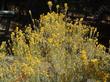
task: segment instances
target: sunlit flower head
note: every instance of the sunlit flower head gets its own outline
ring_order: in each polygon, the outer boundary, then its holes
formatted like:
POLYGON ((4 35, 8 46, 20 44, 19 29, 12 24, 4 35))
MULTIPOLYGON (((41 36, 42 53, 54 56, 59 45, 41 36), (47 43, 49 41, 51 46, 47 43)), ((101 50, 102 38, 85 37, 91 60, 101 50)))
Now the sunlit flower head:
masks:
POLYGON ((95 64, 98 63, 98 59, 92 59, 91 62, 95 64))
POLYGON ((66 3, 64 3, 65 11, 69 10, 68 9, 68 4, 66 3))
POLYGON ((80 58, 85 62, 87 59, 87 53, 84 49, 83 51, 82 49, 80 58))
POLYGON ((59 9, 60 5, 56 5, 56 8, 59 9))
POLYGON ((53 5, 52 1, 48 1, 48 3, 47 3, 49 7, 50 11, 53 5))

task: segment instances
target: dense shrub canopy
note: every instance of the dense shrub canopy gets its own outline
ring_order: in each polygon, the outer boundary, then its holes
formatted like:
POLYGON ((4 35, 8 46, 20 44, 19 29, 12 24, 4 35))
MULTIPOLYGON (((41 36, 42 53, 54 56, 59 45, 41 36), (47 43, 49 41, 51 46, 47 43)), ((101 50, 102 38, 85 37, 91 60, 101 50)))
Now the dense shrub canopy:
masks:
MULTIPOLYGON (((10 43, 12 51, 13 51, 13 56, 8 56, 6 50, 6 44, 7 43, 3 42, 0 48, 0 81, 9 82, 86 82, 90 80, 94 82, 109 82, 110 80, 110 55, 108 55, 105 51, 105 47, 97 42, 97 38, 94 38, 94 35, 98 35, 95 28, 88 26, 82 24, 83 18, 79 20, 78 20, 73 24, 72 25, 72 21, 67 22, 68 19, 67 19, 65 15, 64 15, 67 12, 65 8, 65 11, 63 15, 62 13, 59 14, 54 12, 51 12, 46 15, 41 15, 40 18, 40 24, 39 22, 40 29, 34 30, 32 30, 30 26, 26 27, 26 31, 21 31, 18 26, 16 29, 11 35, 11 40, 12 42, 10 43)), ((67 9, 67 5, 65 3, 66 7, 67 9)))

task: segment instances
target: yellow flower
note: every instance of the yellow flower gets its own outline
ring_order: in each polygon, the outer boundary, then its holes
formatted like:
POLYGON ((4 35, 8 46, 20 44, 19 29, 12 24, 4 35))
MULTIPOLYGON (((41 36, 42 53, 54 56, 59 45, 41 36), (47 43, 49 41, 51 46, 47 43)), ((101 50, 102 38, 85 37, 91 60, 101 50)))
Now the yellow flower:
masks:
POLYGON ((58 5, 56 5, 57 10, 58 10, 60 6, 58 5))
POLYGON ((66 3, 64 3, 65 11, 69 10, 68 9, 68 4, 66 3))
POLYGON ((40 59, 39 59, 36 57, 34 57, 36 62, 39 64, 40 63, 41 63, 40 59))
POLYGON ((58 35, 54 33, 52 34, 53 38, 56 38, 57 36, 58 35))
POLYGON ((86 54, 86 51, 84 50, 81 51, 82 54, 86 54))
POLYGON ((18 32, 19 28, 20 27, 16 27, 15 31, 18 32))
POLYGON ((34 38, 32 36, 29 41, 30 41, 30 45, 35 44, 34 38))
POLYGON ((87 64, 87 54, 85 50, 82 50, 81 52, 81 56, 80 57, 84 64, 87 64))
POLYGON ((26 64, 24 62, 21 67, 21 73, 22 71, 25 75, 29 76, 35 74, 34 71, 34 69, 26 64))
POLYGON ((99 63, 98 62, 98 59, 91 59, 91 62, 95 64, 99 63))
POLYGON ((99 44, 97 47, 100 49, 104 49, 105 47, 103 45, 99 44))
POLYGON ((48 42, 51 43, 53 42, 53 39, 52 38, 48 38, 48 42))
POLYGON ((64 3, 64 7, 67 8, 68 6, 68 4, 66 3, 64 3))
POLYGON ((19 32, 19 36, 21 36, 22 38, 23 34, 23 33, 20 29, 19 32))
POLYGON ((80 18, 80 21, 83 21, 83 18, 80 18))
POLYGON ((48 5, 50 9, 51 8, 53 4, 52 1, 48 1, 48 5))
POLYGON ((16 64, 13 64, 9 66, 11 73, 15 74, 17 69, 16 66, 16 64))
POLYGON ((54 46, 59 47, 60 45, 60 43, 59 42, 55 42, 54 45, 54 46))
POLYGON ((5 54, 0 54, 0 60, 3 60, 5 58, 5 54))
POLYGON ((87 60, 87 58, 86 54, 82 54, 80 58, 83 60, 87 60))
POLYGON ((41 27, 40 31, 42 34, 45 30, 44 27, 41 27))
POLYGON ((26 56, 26 60, 30 62, 34 59, 33 58, 31 54, 29 54, 26 56))
POLYGON ((2 49, 6 47, 6 42, 2 42, 1 47, 0 45, 0 49, 2 49))
POLYGON ((15 34, 13 31, 11 34, 11 38, 13 39, 15 34))
POLYGON ((109 74, 108 73, 104 73, 103 82, 107 82, 108 77, 109 79, 109 74))

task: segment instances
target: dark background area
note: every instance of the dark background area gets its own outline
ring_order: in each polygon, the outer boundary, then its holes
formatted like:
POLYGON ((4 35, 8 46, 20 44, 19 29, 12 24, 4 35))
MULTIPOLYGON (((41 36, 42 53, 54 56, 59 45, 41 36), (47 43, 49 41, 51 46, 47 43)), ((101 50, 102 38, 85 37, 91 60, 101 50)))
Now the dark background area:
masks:
MULTIPOLYGON (((60 4, 63 5, 66 1, 69 5, 69 7, 71 11, 83 13, 90 14, 94 14, 103 6, 105 6, 108 10, 109 12, 110 10, 110 4, 109 0, 50 0, 53 2, 54 6, 53 5, 53 10, 55 10, 55 6, 56 4, 60 4)), ((9 10, 10 8, 10 7, 14 6, 19 8, 19 10, 24 10, 26 11, 31 10, 34 18, 38 17, 36 18, 38 18, 40 14, 45 13, 49 11, 48 6, 47 4, 48 0, 0 0, 0 9, 2 10, 6 9, 4 10, 9 10)))

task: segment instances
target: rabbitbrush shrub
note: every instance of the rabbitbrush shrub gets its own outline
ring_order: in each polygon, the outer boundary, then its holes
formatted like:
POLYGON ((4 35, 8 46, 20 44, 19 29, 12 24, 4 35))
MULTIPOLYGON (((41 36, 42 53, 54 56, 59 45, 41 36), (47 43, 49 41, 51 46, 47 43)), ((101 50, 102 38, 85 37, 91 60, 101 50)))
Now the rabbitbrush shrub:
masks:
POLYGON ((36 30, 32 30, 31 27, 27 26, 25 31, 21 31, 18 26, 16 29, 11 35, 11 39, 12 43, 10 43, 13 52, 13 56, 8 56, 6 50, 6 44, 7 43, 3 42, 0 48, 0 82, 110 82, 110 55, 105 52, 105 48, 102 44, 98 44, 97 38, 93 37, 96 33, 96 29, 93 27, 87 26, 82 24, 82 19, 72 24, 72 22, 67 22, 67 19, 66 19, 64 14, 60 13, 60 14, 53 12, 52 12, 45 15, 41 15, 39 26, 40 26, 40 29, 36 30))

